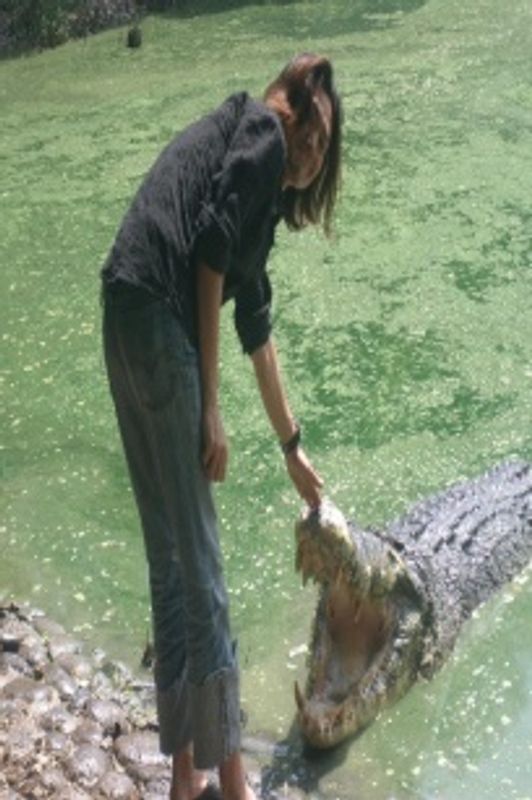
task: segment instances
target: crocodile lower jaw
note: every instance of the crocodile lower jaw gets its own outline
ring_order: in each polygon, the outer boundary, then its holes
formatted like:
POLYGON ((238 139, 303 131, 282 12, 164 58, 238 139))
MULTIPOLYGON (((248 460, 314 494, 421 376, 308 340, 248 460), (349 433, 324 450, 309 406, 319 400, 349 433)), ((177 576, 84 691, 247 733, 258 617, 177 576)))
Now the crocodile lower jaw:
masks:
POLYGON ((392 632, 395 627, 395 615, 387 600, 370 599, 355 592, 352 584, 339 568, 333 580, 329 570, 321 569, 315 558, 311 569, 303 559, 302 569, 303 575, 323 582, 313 637, 310 670, 305 693, 296 684, 295 693, 299 723, 306 741, 314 747, 327 748, 333 746, 363 724, 359 702, 365 687, 372 686, 388 643, 393 639, 392 632))

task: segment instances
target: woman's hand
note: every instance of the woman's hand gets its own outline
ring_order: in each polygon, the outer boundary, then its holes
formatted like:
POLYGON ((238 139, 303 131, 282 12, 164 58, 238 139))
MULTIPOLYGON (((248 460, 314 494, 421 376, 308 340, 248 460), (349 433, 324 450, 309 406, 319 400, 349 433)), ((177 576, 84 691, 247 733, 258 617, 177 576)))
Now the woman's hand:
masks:
POLYGON ((228 461, 228 444, 218 406, 204 408, 202 424, 203 444, 202 461, 204 470, 207 477, 210 481, 219 482, 223 482, 225 478, 228 461))
POLYGON ((321 494, 320 490, 323 486, 323 481, 314 469, 301 447, 297 447, 285 456, 286 466, 291 479, 296 489, 304 501, 313 509, 319 508, 321 502, 321 494))

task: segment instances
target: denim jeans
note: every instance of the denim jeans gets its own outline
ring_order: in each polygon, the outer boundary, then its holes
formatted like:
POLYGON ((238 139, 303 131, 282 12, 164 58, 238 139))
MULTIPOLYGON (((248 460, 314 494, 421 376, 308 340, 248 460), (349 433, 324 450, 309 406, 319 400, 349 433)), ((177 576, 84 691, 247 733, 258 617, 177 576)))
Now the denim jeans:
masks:
POLYGON ((166 302, 134 287, 119 283, 103 287, 104 314, 103 325, 104 350, 111 392, 143 530, 149 575, 155 650, 155 678, 161 750, 170 755, 193 741, 196 767, 212 769, 240 747, 240 722, 238 664, 229 626, 228 601, 222 573, 222 559, 211 486, 201 467, 201 392, 198 354, 166 302))

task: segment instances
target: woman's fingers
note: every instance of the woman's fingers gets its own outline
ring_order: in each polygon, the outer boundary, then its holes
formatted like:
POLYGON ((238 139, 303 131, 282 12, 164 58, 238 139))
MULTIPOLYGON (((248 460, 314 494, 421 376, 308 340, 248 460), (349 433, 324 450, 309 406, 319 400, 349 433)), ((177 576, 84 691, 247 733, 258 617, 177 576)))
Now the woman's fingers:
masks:
POLYGON ((317 508, 321 503, 321 494, 320 490, 323 485, 323 481, 316 471, 315 471, 302 449, 298 448, 287 456, 286 460, 289 473, 295 487, 302 498, 311 508, 317 508))
POLYGON ((217 451, 213 461, 211 476, 211 480, 215 482, 223 482, 225 478, 227 462, 227 452, 225 448, 220 447, 217 451))
POLYGON ((204 410, 203 427, 203 448, 202 461, 206 477, 211 481, 218 482, 222 482, 225 478, 227 469, 228 457, 228 447, 223 425, 219 411, 217 407, 204 410))
POLYGON ((226 445, 213 443, 210 445, 206 445, 203 455, 203 464, 206 476, 210 480, 216 482, 223 482, 226 476, 228 457, 228 451, 226 445))

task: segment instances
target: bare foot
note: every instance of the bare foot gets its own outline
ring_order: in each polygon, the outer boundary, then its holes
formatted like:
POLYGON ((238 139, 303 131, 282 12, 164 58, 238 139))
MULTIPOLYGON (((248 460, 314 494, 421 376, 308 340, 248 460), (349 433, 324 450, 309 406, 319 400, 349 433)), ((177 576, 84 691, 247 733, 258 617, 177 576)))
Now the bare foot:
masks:
POLYGON ((182 782, 175 782, 173 778, 170 793, 170 800, 197 800, 208 785, 208 781, 206 778, 202 781, 195 778, 193 782, 186 784, 182 782))
POLYGON ((173 756, 172 782, 170 794, 170 800, 196 800, 208 785, 208 780, 206 774, 199 770, 195 769, 194 765, 192 744, 183 750, 173 756))
POLYGON ((245 800, 258 800, 258 799, 255 793, 249 785, 250 784, 246 784, 246 791, 245 800))
POLYGON ((238 752, 231 755, 220 767, 219 771, 223 800, 258 800, 257 796, 249 785, 246 780, 241 754, 238 752))

